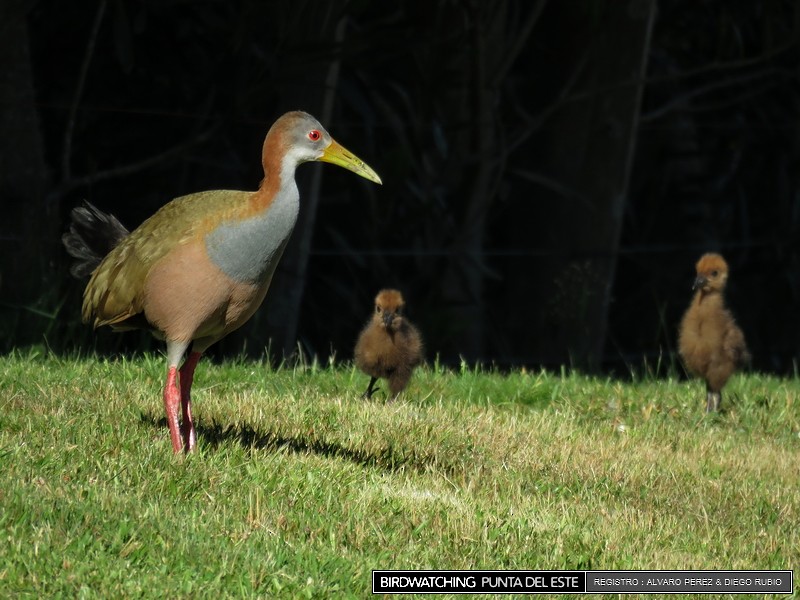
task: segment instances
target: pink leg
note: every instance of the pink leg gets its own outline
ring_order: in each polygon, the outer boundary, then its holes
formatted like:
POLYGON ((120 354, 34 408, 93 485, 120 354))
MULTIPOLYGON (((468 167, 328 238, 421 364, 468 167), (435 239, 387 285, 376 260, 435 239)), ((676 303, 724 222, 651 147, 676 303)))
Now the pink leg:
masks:
POLYGON ((182 417, 182 424, 181 429, 183 437, 183 445, 184 451, 188 453, 194 451, 196 447, 196 434, 191 412, 191 389, 193 381, 193 375, 198 362, 201 357, 201 352, 191 352, 190 354, 180 369, 180 382, 182 417))
POLYGON ((177 368, 173 366, 169 368, 167 379, 164 390, 163 397, 172 446, 175 453, 180 452, 182 446, 178 422, 178 406, 181 395, 177 385, 177 368))

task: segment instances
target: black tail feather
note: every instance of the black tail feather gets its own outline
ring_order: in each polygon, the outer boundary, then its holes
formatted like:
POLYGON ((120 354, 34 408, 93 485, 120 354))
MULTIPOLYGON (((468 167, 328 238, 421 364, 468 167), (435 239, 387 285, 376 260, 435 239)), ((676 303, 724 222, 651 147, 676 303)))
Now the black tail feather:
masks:
POLYGON ((62 241, 68 254, 76 259, 70 267, 70 272, 75 278, 82 279, 88 277, 95 270, 102 260, 129 232, 113 215, 102 212, 86 200, 82 206, 76 207, 71 211, 71 220, 69 231, 63 234, 62 241))

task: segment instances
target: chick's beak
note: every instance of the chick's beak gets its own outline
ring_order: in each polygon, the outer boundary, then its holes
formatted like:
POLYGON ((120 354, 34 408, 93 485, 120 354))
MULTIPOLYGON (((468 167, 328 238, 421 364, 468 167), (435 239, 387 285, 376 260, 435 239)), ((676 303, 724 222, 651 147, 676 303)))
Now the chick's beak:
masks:
POLYGON ((394 318, 394 313, 393 313, 389 311, 384 311, 383 316, 383 321, 384 327, 389 328, 392 326, 394 318))
POLYGON ((696 290, 703 287, 707 284, 708 281, 706 277, 699 275, 698 275, 694 281, 692 288, 692 290, 696 290))
POLYGON ((332 140, 330 145, 324 150, 322 156, 317 160, 334 164, 347 169, 375 183, 382 184, 382 181, 375 171, 368 165, 335 141, 336 140, 332 140))

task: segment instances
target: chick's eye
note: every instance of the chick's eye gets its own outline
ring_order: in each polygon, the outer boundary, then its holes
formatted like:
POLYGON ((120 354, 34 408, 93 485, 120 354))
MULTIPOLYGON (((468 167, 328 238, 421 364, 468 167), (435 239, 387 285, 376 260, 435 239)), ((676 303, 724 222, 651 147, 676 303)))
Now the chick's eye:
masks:
POLYGON ((312 130, 308 132, 307 137, 312 141, 318 141, 321 137, 321 133, 317 130, 312 130))
POLYGON ((713 270, 711 273, 712 277, 717 277, 719 273, 717 270, 713 270))
POLYGON ((378 305, 376 305, 376 313, 380 314, 381 312, 381 307, 378 305))

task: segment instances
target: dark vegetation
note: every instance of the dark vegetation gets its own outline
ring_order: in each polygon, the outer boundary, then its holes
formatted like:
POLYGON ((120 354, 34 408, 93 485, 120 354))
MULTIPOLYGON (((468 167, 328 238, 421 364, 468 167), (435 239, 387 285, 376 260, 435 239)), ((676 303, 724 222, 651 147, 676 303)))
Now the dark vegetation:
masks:
POLYGON ((300 108, 317 115, 336 138, 378 170, 386 185, 378 189, 330 167, 301 167, 302 215, 263 310, 240 332, 221 342, 216 355, 271 353, 277 359, 301 350, 307 355, 348 357, 377 289, 396 286, 406 295, 431 357, 511 365, 575 365, 592 370, 670 363, 675 354, 676 326, 690 299, 694 263, 705 250, 721 251, 732 268, 728 301, 748 339, 756 369, 790 373, 800 350, 800 6, 788 0, 577 0, 573 2, 506 0, 267 2, 253 0, 192 2, 11 0, 0 7, 0 196, 0 331, 3 348, 44 343, 57 352, 78 348, 112 352, 155 348, 146 336, 93 332, 79 324, 81 284, 70 279, 60 237, 70 210, 85 198, 133 228, 172 197, 213 188, 254 189, 261 177, 259 150, 269 124, 285 110, 300 108))

